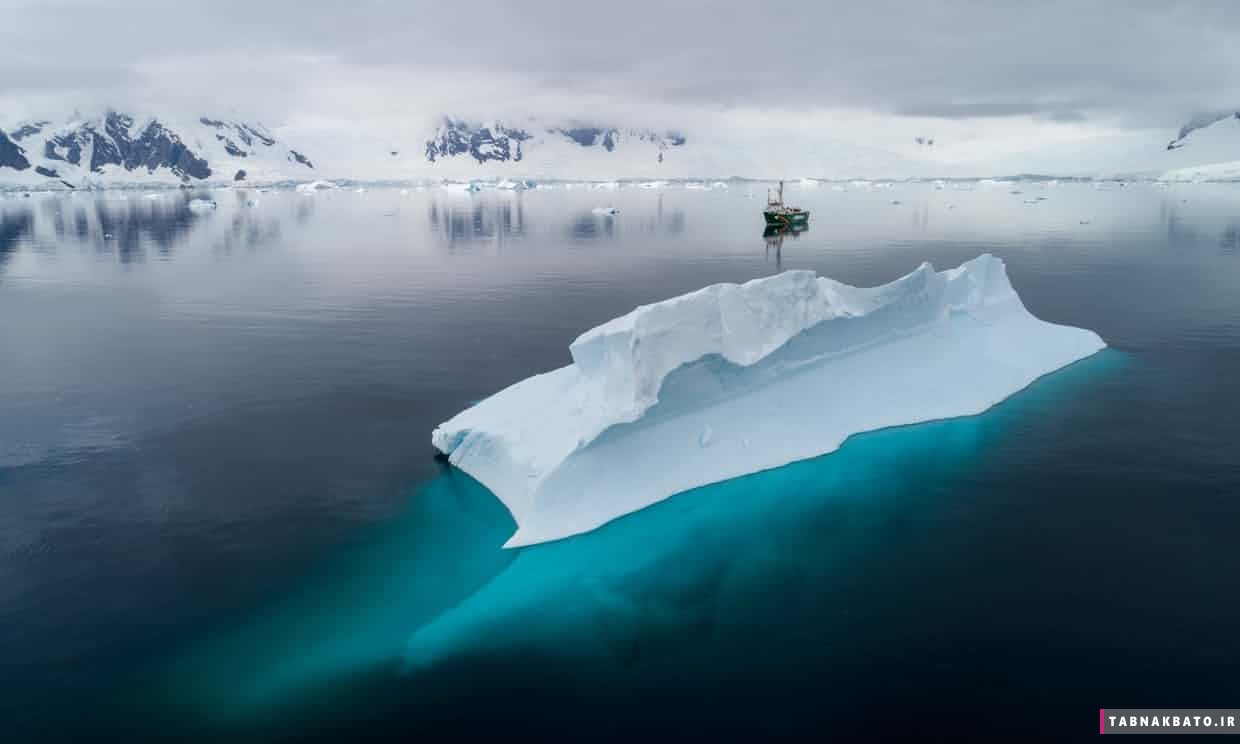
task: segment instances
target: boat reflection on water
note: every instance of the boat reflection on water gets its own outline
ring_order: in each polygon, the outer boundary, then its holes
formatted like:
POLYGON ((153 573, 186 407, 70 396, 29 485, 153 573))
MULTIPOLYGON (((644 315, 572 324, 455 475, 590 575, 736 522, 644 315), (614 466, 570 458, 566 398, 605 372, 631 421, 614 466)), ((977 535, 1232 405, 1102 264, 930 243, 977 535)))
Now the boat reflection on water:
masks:
POLYGON ((782 270, 782 246, 785 238, 789 236, 795 239, 808 230, 808 224, 804 223, 790 225, 767 225, 763 233, 766 249, 766 254, 768 258, 774 253, 777 272, 782 270))

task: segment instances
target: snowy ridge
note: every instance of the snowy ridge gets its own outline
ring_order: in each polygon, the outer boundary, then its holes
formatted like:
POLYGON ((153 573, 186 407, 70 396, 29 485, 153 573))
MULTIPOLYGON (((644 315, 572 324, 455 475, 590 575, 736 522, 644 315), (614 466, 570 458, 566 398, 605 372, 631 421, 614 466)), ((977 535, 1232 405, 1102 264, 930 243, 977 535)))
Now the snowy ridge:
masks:
POLYGON ((0 128, 0 182, 75 188, 137 183, 148 184, 176 184, 210 180, 219 181, 276 180, 314 175, 314 164, 303 154, 282 144, 261 124, 202 116, 190 121, 161 120, 109 110, 99 116, 78 118, 58 124, 46 119, 20 122, 6 130, 0 128))
POLYGON ((473 124, 447 116, 425 145, 425 155, 428 162, 461 156, 471 159, 480 165, 489 162, 521 162, 528 148, 540 149, 554 143, 563 144, 571 143, 581 148, 599 148, 609 153, 628 147, 630 157, 640 157, 663 163, 665 152, 670 148, 684 146, 686 138, 677 132, 660 133, 650 129, 624 129, 586 125, 575 122, 564 124, 542 124, 531 117, 522 127, 507 126, 498 121, 487 124, 473 124))
POLYGON ((854 432, 981 412, 1045 374, 1100 350, 1105 344, 1091 331, 1047 324, 1029 314, 1012 288, 1001 260, 985 254, 950 271, 936 272, 928 263, 890 284, 862 289, 799 270, 741 284, 720 284, 636 310, 584 333, 570 347, 574 364, 515 384, 440 425, 431 436, 435 447, 493 491, 510 510, 519 527, 507 546, 527 545, 580 533, 687 489, 830 452, 854 432))
POLYGON ((1198 117, 1183 126, 1178 136, 1166 146, 1167 153, 1174 166, 1167 169, 1160 175, 1160 180, 1174 181, 1235 180, 1240 177, 1240 113, 1226 113, 1198 117))

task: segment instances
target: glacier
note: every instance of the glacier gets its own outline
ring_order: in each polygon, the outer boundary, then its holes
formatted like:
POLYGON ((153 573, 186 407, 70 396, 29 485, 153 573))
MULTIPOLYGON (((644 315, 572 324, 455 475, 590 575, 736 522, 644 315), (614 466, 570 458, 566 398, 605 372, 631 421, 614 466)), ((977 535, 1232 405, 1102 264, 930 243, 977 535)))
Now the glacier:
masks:
POLYGON ((740 284, 719 284, 637 309, 583 333, 570 345, 571 365, 517 382, 456 415, 433 430, 431 443, 455 465, 491 490, 510 512, 518 527, 504 547, 531 545, 587 532, 617 518, 693 488, 832 452, 854 433, 981 413, 1044 375, 1098 352, 1106 343, 1093 331, 1041 321, 1026 309, 1010 283, 1003 261, 986 253, 953 269, 937 272, 928 262, 893 282, 872 288, 855 287, 806 271, 790 271, 740 284))

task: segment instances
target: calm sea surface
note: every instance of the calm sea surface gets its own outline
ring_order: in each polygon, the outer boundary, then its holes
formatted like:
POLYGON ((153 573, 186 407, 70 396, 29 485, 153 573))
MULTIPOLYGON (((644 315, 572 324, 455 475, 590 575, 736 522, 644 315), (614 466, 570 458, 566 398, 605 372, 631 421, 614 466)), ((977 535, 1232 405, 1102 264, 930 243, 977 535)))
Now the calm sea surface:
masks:
POLYGON ((432 190, 209 192, 219 209, 196 213, 183 192, 0 196, 0 737, 7 741, 72 740, 105 734, 249 738, 478 732, 572 736, 803 734, 952 731, 1089 735, 1099 707, 1235 707, 1240 687, 1240 239, 1240 186, 1054 183, 791 187, 790 200, 813 211, 811 229, 777 244, 762 237, 763 184, 732 183, 728 190, 559 188, 469 195, 432 190), (982 416, 859 435, 832 455, 683 494, 582 537, 511 552, 498 548, 514 528, 504 509, 478 483, 434 460, 428 437, 435 424, 507 384, 569 362, 567 344, 583 330, 640 305, 721 281, 741 281, 796 267, 865 286, 889 281, 927 261, 945 269, 986 251, 1002 256, 1025 305, 1042 319, 1094 328, 1112 348, 1040 381, 982 416), (616 217, 593 216, 594 206, 618 206, 616 217))

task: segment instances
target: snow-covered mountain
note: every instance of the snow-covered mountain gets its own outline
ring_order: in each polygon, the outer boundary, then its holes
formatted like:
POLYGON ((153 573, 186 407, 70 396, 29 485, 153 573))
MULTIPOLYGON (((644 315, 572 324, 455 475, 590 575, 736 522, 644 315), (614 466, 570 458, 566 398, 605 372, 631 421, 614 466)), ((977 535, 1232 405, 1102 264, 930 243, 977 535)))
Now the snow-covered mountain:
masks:
POLYGON ((1148 130, 1083 131, 1079 136, 1059 136, 1023 143, 995 143, 980 139, 936 138, 932 148, 912 137, 906 142, 869 143, 836 138, 829 127, 791 124, 775 132, 760 126, 718 124, 688 132, 678 126, 635 126, 582 118, 471 121, 456 116, 419 122, 301 122, 270 129, 247 119, 206 115, 186 117, 142 116, 113 110, 93 116, 0 122, 0 186, 75 188, 113 185, 301 181, 321 179, 388 180, 559 179, 798 178, 868 179, 1001 177, 1027 173, 1058 176, 1167 178, 1172 180, 1240 179, 1240 115, 1232 111, 1194 117, 1176 131, 1148 130))
POLYGON ((306 155, 281 143, 261 124, 204 116, 188 121, 136 116, 114 110, 95 116, 58 123, 45 119, 20 122, 7 129, 0 128, 0 182, 33 185, 60 185, 72 188, 137 183, 178 183, 201 181, 262 181, 313 177, 314 165, 306 155))
POLYGON ((577 122, 553 125, 541 125, 533 121, 525 127, 509 127, 500 122, 488 124, 473 124, 450 118, 446 118, 426 143, 425 152, 427 162, 434 163, 446 158, 469 157, 481 164, 488 162, 521 162, 527 152, 564 146, 573 151, 572 144, 593 155, 601 150, 611 154, 620 151, 620 157, 642 158, 661 163, 669 149, 683 147, 687 138, 674 131, 660 132, 650 129, 621 128, 586 125, 577 122))
POLYGON ((1240 179, 1240 112, 1224 112, 1196 117, 1181 128, 1176 138, 1170 141, 1166 146, 1169 156, 1177 162, 1161 175, 1165 180, 1231 180, 1240 179))
POLYGON ((446 116, 427 138, 423 148, 425 159, 420 170, 432 176, 455 178, 485 176, 491 173, 540 177, 596 178, 682 175, 691 158, 686 136, 677 130, 618 126, 604 123, 575 120, 553 121, 530 118, 518 124, 499 121, 473 122, 446 116))

